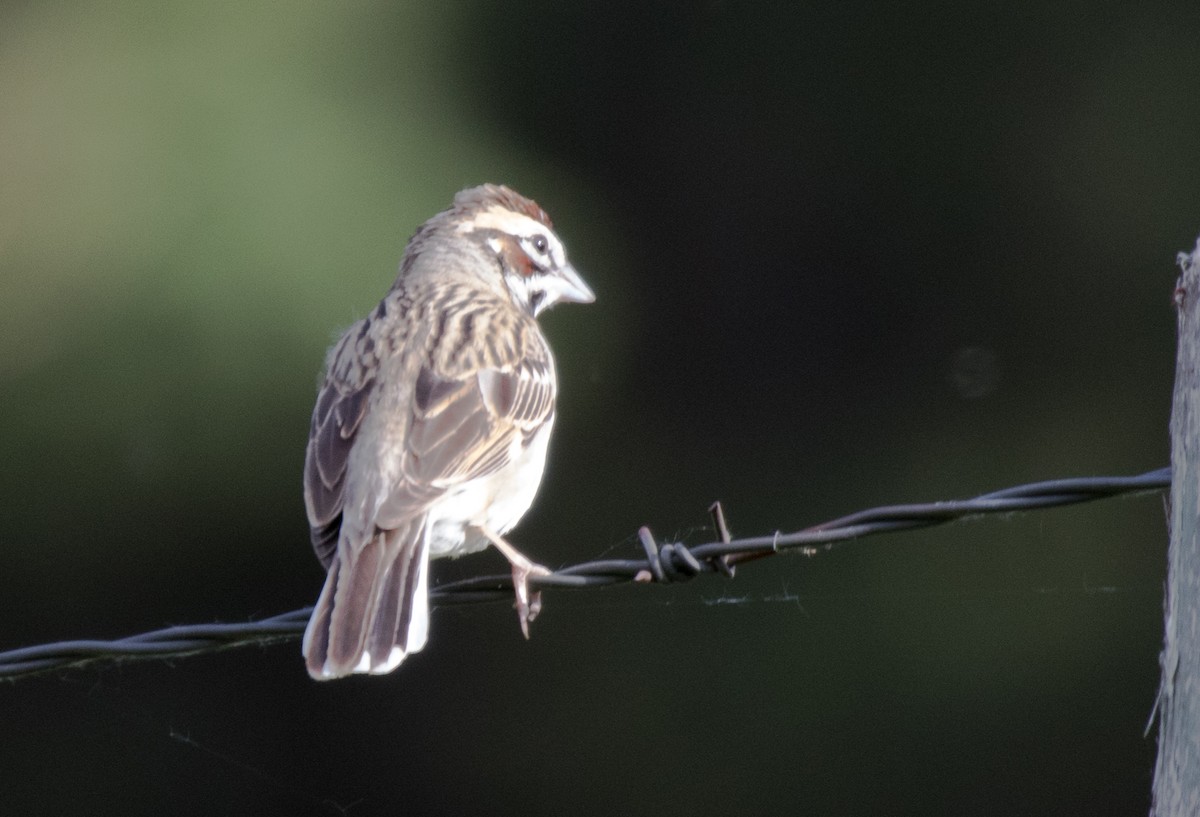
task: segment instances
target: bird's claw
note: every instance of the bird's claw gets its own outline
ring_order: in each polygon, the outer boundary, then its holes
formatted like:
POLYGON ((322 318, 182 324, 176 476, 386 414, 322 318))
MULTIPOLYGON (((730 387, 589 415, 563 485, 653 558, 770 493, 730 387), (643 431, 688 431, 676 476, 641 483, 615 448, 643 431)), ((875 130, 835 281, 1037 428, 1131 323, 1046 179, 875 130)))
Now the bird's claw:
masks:
POLYGON ((542 607, 541 590, 535 590, 531 592, 528 585, 528 577, 533 576, 545 576, 550 575, 551 571, 543 566, 531 562, 526 564, 519 565, 514 563, 512 569, 513 584, 516 598, 514 606, 517 611, 522 632, 525 638, 529 639, 529 624, 536 619, 542 607))

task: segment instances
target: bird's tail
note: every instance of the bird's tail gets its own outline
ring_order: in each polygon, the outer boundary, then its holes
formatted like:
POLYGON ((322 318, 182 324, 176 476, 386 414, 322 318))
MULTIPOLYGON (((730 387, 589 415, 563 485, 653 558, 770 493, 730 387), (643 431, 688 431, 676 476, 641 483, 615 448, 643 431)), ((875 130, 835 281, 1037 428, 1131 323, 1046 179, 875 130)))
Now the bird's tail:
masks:
POLYGON ((426 642, 429 622, 427 580, 429 556, 424 530, 417 530, 414 537, 409 530, 378 531, 362 549, 339 548, 329 566, 326 582, 307 626, 303 641, 303 652, 309 674, 316 680, 327 680, 355 673, 383 674, 393 671, 407 654, 421 650, 426 642))

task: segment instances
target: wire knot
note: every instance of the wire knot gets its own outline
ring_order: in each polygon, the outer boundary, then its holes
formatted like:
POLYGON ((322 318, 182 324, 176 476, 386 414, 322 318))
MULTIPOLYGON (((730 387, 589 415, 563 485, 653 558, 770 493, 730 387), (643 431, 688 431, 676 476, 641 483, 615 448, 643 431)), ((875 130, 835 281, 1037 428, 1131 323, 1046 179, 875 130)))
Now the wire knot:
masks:
POLYGON ((647 582, 651 580, 662 583, 682 581, 687 580, 704 571, 706 567, 681 543, 666 543, 658 545, 648 527, 642 526, 637 533, 646 554, 649 571, 641 571, 635 580, 647 582))

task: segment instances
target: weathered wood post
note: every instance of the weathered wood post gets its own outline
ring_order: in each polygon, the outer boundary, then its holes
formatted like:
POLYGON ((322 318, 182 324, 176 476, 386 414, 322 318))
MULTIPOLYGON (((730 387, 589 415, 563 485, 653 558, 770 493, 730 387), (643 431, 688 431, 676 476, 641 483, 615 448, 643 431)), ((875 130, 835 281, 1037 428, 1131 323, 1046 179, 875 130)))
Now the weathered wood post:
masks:
POLYGON ((1200 239, 1191 255, 1180 254, 1181 275, 1175 292, 1178 327, 1178 351, 1170 426, 1172 479, 1170 494, 1168 572, 1165 605, 1165 638, 1160 660, 1162 671, 1158 704, 1160 725, 1151 814, 1155 817, 1195 817, 1200 814, 1200 239))

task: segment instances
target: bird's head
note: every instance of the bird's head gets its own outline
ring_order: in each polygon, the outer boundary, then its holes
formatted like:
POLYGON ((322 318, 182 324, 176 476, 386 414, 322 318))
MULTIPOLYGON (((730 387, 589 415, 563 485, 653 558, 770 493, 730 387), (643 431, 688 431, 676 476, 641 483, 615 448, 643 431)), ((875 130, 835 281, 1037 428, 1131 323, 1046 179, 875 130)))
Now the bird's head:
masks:
POLYGON ((496 260, 504 286, 516 305, 534 316, 558 302, 592 303, 596 297, 568 260, 562 241, 555 233, 549 217, 536 203, 506 187, 488 184, 462 191, 455 197, 454 205, 448 214, 456 234, 479 243, 496 260))

